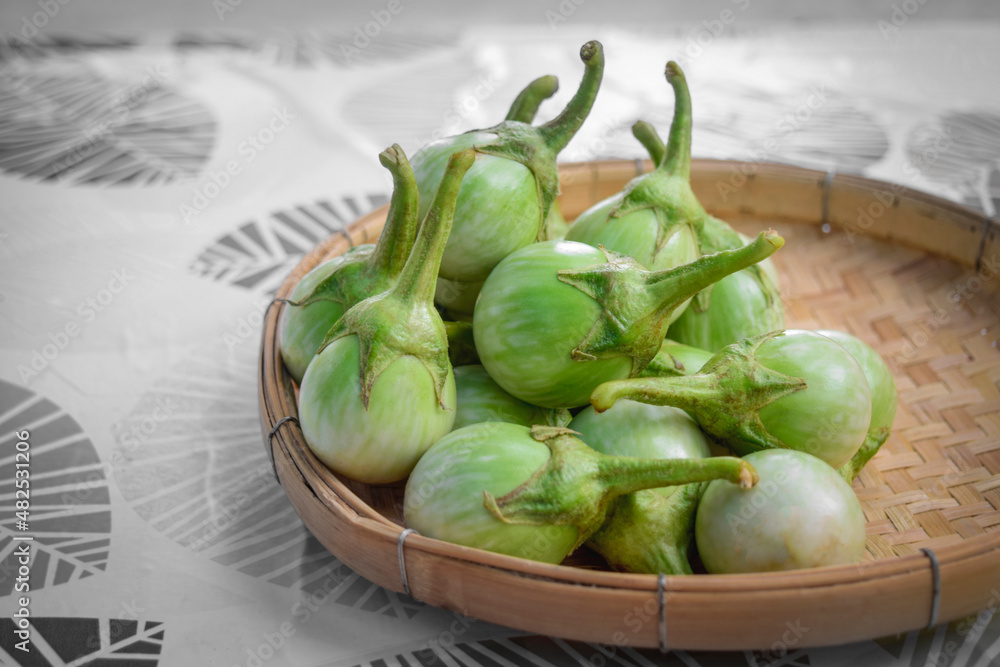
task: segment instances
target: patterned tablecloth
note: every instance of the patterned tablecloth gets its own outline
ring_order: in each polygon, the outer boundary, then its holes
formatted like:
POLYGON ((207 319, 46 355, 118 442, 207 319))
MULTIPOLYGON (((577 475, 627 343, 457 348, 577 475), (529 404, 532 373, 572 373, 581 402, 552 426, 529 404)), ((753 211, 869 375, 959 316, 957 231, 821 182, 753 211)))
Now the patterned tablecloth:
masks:
POLYGON ((429 139, 496 123, 521 85, 544 73, 559 75, 563 89, 542 107, 540 119, 551 117, 568 100, 583 70, 576 55, 583 41, 601 38, 608 58, 605 82, 591 117, 561 157, 567 161, 643 155, 629 128, 640 117, 666 129, 674 102, 662 74, 666 59, 680 59, 693 88, 696 156, 787 162, 884 178, 956 199, 995 216, 1000 202, 1000 30, 972 25, 908 26, 903 15, 877 23, 832 29, 743 29, 723 18, 678 33, 581 27, 553 19, 551 26, 402 35, 360 30, 272 35, 204 33, 63 39, 50 35, 9 34, 0 57, 0 605, 0 662, 25 665, 512 665, 849 665, 991 665, 1000 660, 1000 624, 989 607, 976 617, 903 636, 822 649, 798 649, 795 639, 769 653, 660 653, 530 636, 436 609, 373 585, 338 562, 304 528, 274 478, 262 444, 256 394, 256 366, 262 314, 284 276, 315 243, 386 200, 391 183, 376 154, 396 142, 411 155, 429 139), (25 429, 30 450, 31 511, 25 528, 15 514, 16 443, 25 429), (30 652, 18 650, 15 617, 29 596, 30 652), (19 566, 25 535, 31 536, 26 577, 19 566))

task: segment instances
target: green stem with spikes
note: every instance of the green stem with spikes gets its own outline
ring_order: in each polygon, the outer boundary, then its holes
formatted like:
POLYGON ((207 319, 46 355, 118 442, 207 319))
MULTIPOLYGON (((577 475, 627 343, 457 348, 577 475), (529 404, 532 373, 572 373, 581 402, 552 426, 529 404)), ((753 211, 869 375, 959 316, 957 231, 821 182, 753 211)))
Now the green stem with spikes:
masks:
POLYGON ((558 89, 558 78, 552 75, 548 75, 537 78, 527 85, 518 95, 513 102, 504 121, 515 121, 530 124, 534 119, 540 105, 544 100, 553 96, 558 89))
POLYGON ((784 239, 772 231, 762 233, 751 243, 741 248, 703 256, 693 262, 677 267, 654 272, 647 271, 629 257, 607 253, 609 262, 574 270, 561 270, 558 275, 559 280, 580 290, 602 305, 602 313, 587 335, 570 355, 579 361, 628 355, 634 359, 632 376, 638 375, 656 355, 666 333, 671 313, 693 295, 726 276, 763 260, 783 245, 784 239))
POLYGON ((806 389, 806 381, 769 369, 754 358, 759 346, 784 332, 774 332, 725 347, 708 361, 698 374, 687 376, 631 378, 626 380, 606 382, 592 391, 591 402, 597 412, 603 412, 623 398, 649 404, 670 406, 686 410, 710 437, 741 455, 763 449, 789 447, 785 443, 771 435, 760 420, 760 410, 787 395, 806 389))
POLYGON ((478 152, 505 158, 521 163, 530 170, 535 179, 540 210, 538 239, 545 238, 545 224, 551 207, 559 192, 559 186, 556 159, 558 154, 576 134, 589 114, 598 93, 603 76, 605 62, 603 48, 599 41, 589 41, 581 47, 580 56, 585 66, 584 76, 576 92, 562 112, 550 121, 538 127, 528 125, 522 122, 509 120, 491 128, 477 131, 496 134, 496 140, 474 146, 478 152))
POLYGON ((465 173, 472 165, 475 159, 474 151, 466 150, 452 156, 432 204, 423 222, 408 258, 392 291, 400 298, 416 302, 433 303, 439 266, 453 222, 458 193, 465 173))
POLYGON ((380 163, 391 173, 393 181, 393 191, 385 224, 372 253, 358 255, 357 260, 351 260, 351 253, 346 256, 345 266, 318 284, 309 295, 297 302, 288 302, 294 306, 305 306, 318 301, 332 301, 341 303, 346 310, 362 300, 387 289, 400 274, 412 249, 418 228, 418 197, 415 178, 407 158, 397 143, 379 154, 380 163))
POLYGON ((604 522, 613 500, 623 495, 650 488, 725 479, 748 489, 758 482, 756 472, 747 462, 731 457, 716 457, 705 459, 642 459, 604 455, 589 448, 568 429, 535 425, 530 432, 534 439, 545 444, 550 450, 550 459, 525 482, 499 499, 484 490, 484 506, 496 517, 504 522, 537 525, 575 525, 579 531, 577 547, 596 532, 604 522))
POLYGON ((544 142, 553 153, 558 153, 565 147, 580 128, 587 117, 594 103, 602 80, 604 67, 604 55, 602 45, 596 41, 590 41, 583 45, 579 56, 586 66, 583 80, 573 97, 562 112, 555 118, 540 127, 539 132, 544 142))
MULTIPOLYGON (((451 156, 443 178, 407 259, 395 283, 386 291, 366 299, 348 310, 327 334, 320 351, 335 340, 350 335, 358 335, 360 348, 361 397, 364 407, 368 408, 372 387, 385 369, 401 356, 411 356, 420 361, 432 378, 437 399, 442 408, 447 408, 444 402, 443 389, 451 370, 445 326, 433 304, 437 272, 453 221, 456 200, 463 177, 475 160, 475 152, 469 149, 451 156)), ((408 179, 400 181, 403 187, 415 189, 415 184, 408 179)))

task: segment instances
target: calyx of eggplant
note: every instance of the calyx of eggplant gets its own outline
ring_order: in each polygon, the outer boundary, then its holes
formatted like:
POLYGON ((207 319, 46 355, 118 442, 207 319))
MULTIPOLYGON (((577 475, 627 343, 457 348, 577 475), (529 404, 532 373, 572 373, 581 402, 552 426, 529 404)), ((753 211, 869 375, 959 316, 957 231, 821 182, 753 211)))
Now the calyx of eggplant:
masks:
POLYGON ((559 185, 556 160, 558 153, 566 146, 582 125, 594 103, 602 80, 604 67, 604 54, 602 44, 595 40, 582 45, 580 56, 585 66, 585 73, 579 87, 563 111, 549 122, 536 126, 530 124, 539 103, 554 92, 553 81, 545 81, 545 76, 529 85, 514 102, 506 120, 492 127, 471 131, 495 134, 495 139, 475 146, 477 152, 509 159, 522 164, 530 170, 535 180, 540 206, 538 240, 544 240, 546 234, 545 225, 551 206, 559 192, 559 185))
POLYGON ((549 447, 551 457, 528 480, 510 492, 498 498, 484 490, 484 507, 500 520, 512 524, 543 525, 572 525, 578 528, 578 540, 574 549, 582 544, 601 527, 614 500, 621 496, 645 489, 707 481, 723 478, 748 489, 758 482, 758 476, 751 465, 735 457, 716 457, 704 459, 645 459, 604 455, 590 448, 575 436, 576 432, 565 428, 549 426, 532 426, 530 436, 549 447))
POLYGON ((419 204, 415 178, 405 155, 399 145, 394 145, 379 155, 380 163, 391 172, 393 182, 393 191, 385 224, 373 250, 360 252, 355 247, 343 255, 343 264, 329 276, 317 285, 309 295, 299 301, 285 300, 291 306, 303 307, 319 301, 330 301, 338 303, 346 310, 363 300, 388 289, 400 274, 410 253, 417 233, 419 204))
POLYGON ((632 258, 600 248, 607 258, 607 262, 579 269, 559 270, 558 279, 590 296, 602 307, 602 313, 587 335, 571 353, 572 358, 580 361, 625 356, 633 357, 632 377, 638 375, 656 355, 665 336, 671 313, 687 300, 727 275, 753 265, 769 256, 783 245, 784 239, 770 229, 745 246, 700 257, 693 262, 673 268, 649 272, 632 258))
POLYGON ((708 481, 678 486, 669 498, 648 489, 622 496, 614 500, 604 524, 587 540, 587 545, 602 556, 613 569, 636 573, 661 573, 671 575, 691 574, 692 570, 688 556, 698 503, 708 486, 708 481))
MULTIPOLYGON (((452 155, 431 206, 422 223, 404 265, 390 287, 385 291, 362 301, 348 310, 330 329, 320 349, 345 336, 358 335, 360 347, 361 398, 367 410, 372 388, 380 375, 388 366, 402 356, 412 356, 421 362, 431 376, 439 405, 444 409, 443 391, 451 366, 446 328, 433 303, 438 268, 452 225, 457 196, 463 177, 475 160, 475 153, 470 149, 452 155)), ((405 156, 397 145, 380 154, 380 158, 387 167, 405 175, 396 181, 395 187, 406 189, 404 193, 394 192, 393 198, 413 202, 412 215, 416 216, 416 183, 405 156)))
MULTIPOLYGON (((692 108, 690 92, 684 75, 678 64, 670 60, 665 67, 665 75, 675 94, 674 114, 667 143, 662 140, 654 127, 645 121, 639 121, 633 127, 633 134, 647 150, 655 166, 654 170, 631 181, 623 192, 622 199, 610 213, 609 224, 613 224, 614 219, 642 209, 651 209, 659 222, 654 257, 683 225, 688 225, 694 233, 700 254, 709 254, 740 247, 743 243, 738 233, 723 221, 707 213, 695 195, 690 184, 692 132, 692 108)), ((780 299, 776 287, 758 266, 748 267, 759 284, 769 304, 780 299)), ((695 296, 690 306, 698 312, 704 312, 709 306, 711 289, 711 284, 695 296)))
POLYGON ((789 394, 807 389, 806 381, 769 369, 755 359, 755 352, 761 344, 778 336, 784 335, 784 331, 775 331, 727 346, 714 355, 697 374, 671 377, 647 377, 608 382, 597 387, 591 395, 591 402, 598 413, 607 410, 618 400, 627 399, 655 405, 666 405, 682 409, 692 415, 708 436, 741 456, 764 449, 789 448, 787 444, 770 434, 761 422, 759 410, 789 394))

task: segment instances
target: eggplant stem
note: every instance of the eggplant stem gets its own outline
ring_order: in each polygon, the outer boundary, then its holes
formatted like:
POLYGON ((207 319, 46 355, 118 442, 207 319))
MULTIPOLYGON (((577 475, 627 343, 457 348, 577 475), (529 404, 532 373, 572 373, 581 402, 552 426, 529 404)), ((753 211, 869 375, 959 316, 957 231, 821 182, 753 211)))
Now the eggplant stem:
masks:
POLYGON ((751 266, 768 257, 784 245, 784 239, 772 230, 768 230, 743 247, 702 256, 693 262, 673 268, 652 273, 647 283, 647 287, 654 301, 660 303, 660 309, 672 310, 682 301, 733 273, 751 266))
POLYGON ((398 275, 404 266, 412 248, 418 227, 419 196, 415 177, 404 151, 398 144, 394 144, 379 155, 380 163, 392 174, 393 184, 393 191, 385 224, 369 261, 370 270, 374 273, 383 273, 389 277, 398 275))
POLYGON ((421 226, 416 239, 394 289, 395 293, 412 303, 418 301, 432 304, 439 269, 444 250, 452 227, 458 194, 464 176, 475 160, 475 150, 470 148, 454 154, 450 158, 440 185, 421 226))
POLYGON ((516 121, 530 124, 534 120, 541 102, 553 96, 558 89, 558 78, 552 75, 548 75, 537 78, 527 85, 518 95, 513 102, 504 121, 516 121))
POLYGON ((596 98, 602 80, 605 62, 603 48, 600 42, 592 40, 582 46, 580 56, 585 65, 584 75, 579 87, 563 111, 555 118, 538 128, 543 141, 553 153, 558 153, 566 146, 582 125, 589 113, 596 98))
POLYGON ((677 63, 670 60, 666 65, 665 72, 666 79, 674 89, 675 99, 674 115, 667 143, 665 157, 658 168, 686 180, 690 179, 691 161, 692 129, 692 107, 690 94, 685 76, 677 63))
POLYGON ((666 154, 666 147, 656 128, 651 124, 645 121, 639 120, 632 127, 632 131, 633 135, 647 151, 653 164, 658 167, 662 162, 666 154))
POLYGON ((694 483, 719 479, 726 479, 745 488, 751 488, 758 480, 757 473, 749 463, 736 457, 720 457, 685 459, 646 459, 616 456, 598 459, 598 478, 611 490, 614 496, 632 493, 645 489, 694 483))
POLYGON ((718 402, 722 395, 715 378, 707 373, 694 375, 663 377, 640 377, 606 382, 595 388, 591 395, 591 403, 598 413, 608 410, 620 399, 633 400, 652 405, 671 406, 686 410, 694 409, 698 404, 718 402))

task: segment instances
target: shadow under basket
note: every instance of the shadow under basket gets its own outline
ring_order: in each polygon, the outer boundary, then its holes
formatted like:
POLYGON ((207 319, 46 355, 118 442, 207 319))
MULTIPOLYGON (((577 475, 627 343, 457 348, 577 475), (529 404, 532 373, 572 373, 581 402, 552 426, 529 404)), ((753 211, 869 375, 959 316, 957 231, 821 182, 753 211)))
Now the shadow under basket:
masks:
MULTIPOLYGON (((691 184, 707 210, 750 235, 772 226, 787 239, 784 248, 775 254, 788 328, 832 328, 850 332, 873 346, 891 366, 899 391, 899 408, 891 437, 853 484, 867 518, 867 554, 861 564, 764 574, 665 576, 614 573, 584 562, 549 565, 455 545, 408 532, 401 540, 401 484, 375 488, 333 474, 309 451, 296 421, 295 389, 280 360, 277 331, 282 307, 271 308, 265 319, 260 360, 259 394, 264 440, 281 484, 306 526, 334 555, 370 581, 438 607, 529 632, 577 640, 638 647, 732 650, 765 649, 781 641, 790 626, 806 628, 796 646, 819 646, 887 636, 966 616, 1000 604, 1000 323, 1000 229, 981 214, 951 202, 889 183, 780 165, 695 160, 691 184)), ((560 206, 568 221, 652 166, 639 160, 562 164, 560 206)), ((291 273, 276 296, 285 298, 304 274, 323 260, 378 238, 387 210, 382 206, 321 243, 291 273)))

